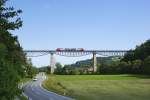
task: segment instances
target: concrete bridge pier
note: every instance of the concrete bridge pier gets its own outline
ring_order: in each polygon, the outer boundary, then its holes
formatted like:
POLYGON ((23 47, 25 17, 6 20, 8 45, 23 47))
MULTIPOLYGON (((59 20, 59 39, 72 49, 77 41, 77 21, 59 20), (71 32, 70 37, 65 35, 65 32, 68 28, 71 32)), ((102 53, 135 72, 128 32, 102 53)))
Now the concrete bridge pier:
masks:
POLYGON ((97 72, 97 64, 96 53, 97 52, 93 51, 93 72, 97 72))
POLYGON ((51 74, 53 74, 55 69, 56 68, 55 63, 54 53, 50 53, 50 70, 51 74))

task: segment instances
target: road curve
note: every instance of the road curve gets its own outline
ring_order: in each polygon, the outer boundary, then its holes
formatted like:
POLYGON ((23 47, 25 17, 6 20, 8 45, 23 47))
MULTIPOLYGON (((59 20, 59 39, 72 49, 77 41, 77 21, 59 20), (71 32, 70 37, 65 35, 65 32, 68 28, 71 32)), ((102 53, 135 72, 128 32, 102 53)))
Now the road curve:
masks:
POLYGON ((28 83, 23 87, 24 93, 28 98, 30 100, 74 100, 68 97, 62 96, 52 92, 48 91, 41 87, 41 84, 44 79, 46 79, 46 78, 45 74, 41 73, 37 75, 37 79, 39 80, 35 81, 32 81, 28 83))

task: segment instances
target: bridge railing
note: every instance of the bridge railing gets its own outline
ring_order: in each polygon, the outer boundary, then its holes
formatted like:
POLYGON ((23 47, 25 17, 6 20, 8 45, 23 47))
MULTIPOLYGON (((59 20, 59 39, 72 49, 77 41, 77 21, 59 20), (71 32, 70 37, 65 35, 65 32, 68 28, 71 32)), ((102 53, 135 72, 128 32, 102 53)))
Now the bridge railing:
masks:
POLYGON ((28 58, 29 57, 35 57, 42 56, 50 54, 54 54, 62 56, 71 57, 77 57, 89 55, 95 53, 102 56, 123 56, 129 51, 127 50, 93 50, 79 51, 68 51, 64 50, 60 51, 52 50, 26 50, 24 51, 28 58))

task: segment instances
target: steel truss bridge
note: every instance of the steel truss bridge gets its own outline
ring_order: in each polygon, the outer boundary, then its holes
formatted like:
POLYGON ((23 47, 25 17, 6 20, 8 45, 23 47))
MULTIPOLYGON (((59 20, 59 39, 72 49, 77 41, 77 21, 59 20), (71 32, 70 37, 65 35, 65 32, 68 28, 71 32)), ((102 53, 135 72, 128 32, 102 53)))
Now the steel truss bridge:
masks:
POLYGON ((54 55, 54 54, 57 55, 68 57, 79 57, 89 55, 93 55, 93 72, 96 72, 97 70, 97 66, 96 66, 97 64, 96 55, 101 55, 103 57, 115 56, 119 57, 123 57, 128 51, 129 50, 86 50, 82 51, 76 50, 63 50, 59 51, 55 50, 26 50, 24 51, 27 57, 37 57, 47 55, 51 55, 50 57, 50 61, 51 73, 53 74, 55 66, 54 55))

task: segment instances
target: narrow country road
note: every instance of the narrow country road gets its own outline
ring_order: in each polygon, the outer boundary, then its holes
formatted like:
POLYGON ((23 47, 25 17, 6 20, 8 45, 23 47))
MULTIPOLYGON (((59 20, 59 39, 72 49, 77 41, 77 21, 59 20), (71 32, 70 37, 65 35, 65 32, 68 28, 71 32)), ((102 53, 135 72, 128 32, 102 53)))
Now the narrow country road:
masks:
POLYGON ((74 100, 68 97, 62 96, 52 92, 50 92, 42 88, 41 85, 42 81, 46 79, 46 78, 45 74, 41 73, 37 75, 37 79, 39 80, 35 81, 32 81, 28 83, 23 87, 24 93, 28 98, 30 100, 74 100))

